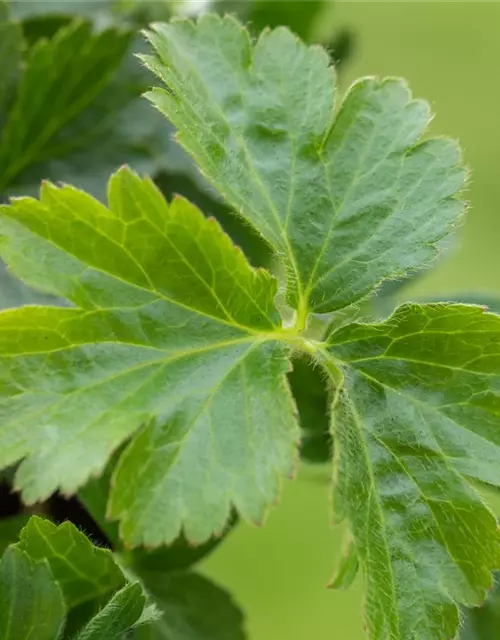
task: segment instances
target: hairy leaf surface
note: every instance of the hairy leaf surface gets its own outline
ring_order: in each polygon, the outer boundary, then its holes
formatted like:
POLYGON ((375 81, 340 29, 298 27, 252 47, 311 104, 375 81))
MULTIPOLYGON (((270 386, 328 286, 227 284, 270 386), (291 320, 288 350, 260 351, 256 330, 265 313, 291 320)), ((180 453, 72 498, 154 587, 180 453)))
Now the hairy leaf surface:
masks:
POLYGON ((282 256, 288 271, 288 301, 301 311, 329 312, 350 305, 374 290, 383 279, 394 278, 434 260, 438 246, 452 229, 463 205, 453 198, 465 180, 458 149, 453 142, 439 139, 418 143, 430 119, 427 104, 412 99, 406 85, 400 80, 367 78, 355 84, 335 113, 335 78, 326 53, 318 47, 307 47, 285 28, 263 32, 254 46, 247 32, 234 18, 204 15, 197 22, 183 21, 156 25, 149 36, 158 56, 144 58, 147 64, 163 81, 167 89, 155 89, 147 95, 178 129, 178 138, 221 194, 282 256))
POLYGON ((124 586, 125 580, 122 572, 114 560, 110 551, 96 547, 69 521, 58 526, 43 518, 33 516, 21 533, 19 548, 35 560, 46 559, 51 567, 54 576, 62 589, 66 603, 70 608, 92 599, 111 593, 124 586))
POLYGON ((124 635, 135 627, 140 620, 146 605, 146 597, 140 583, 129 583, 116 593, 106 605, 97 613, 76 638, 76 640, 122 640, 128 636, 124 635))
POLYGON ((129 542, 155 544, 176 539, 182 524, 189 538, 200 542, 223 530, 233 504, 249 520, 260 521, 277 495, 281 476, 292 472, 298 430, 285 374, 288 368, 287 348, 278 341, 278 316, 273 301, 277 283, 267 272, 252 269, 214 220, 206 220, 194 206, 179 198, 168 205, 154 186, 123 169, 110 180, 108 208, 76 189, 45 184, 39 200, 19 198, 1 210, 2 255, 16 275, 29 283, 71 300, 75 308, 25 307, 0 314, 1 409, 0 467, 25 457, 17 474, 17 484, 29 501, 51 494, 58 486, 69 493, 85 482, 89 475, 100 471, 113 450, 142 426, 120 459, 114 475, 109 515, 122 521, 122 534, 129 542))
POLYGON ((346 517, 365 574, 369 636, 374 639, 415 640, 450 640, 458 629, 458 604, 480 605, 492 581, 490 570, 500 567, 500 544, 498 524, 467 481, 467 475, 496 485, 500 484, 500 317, 466 305, 414 305, 401 306, 389 320, 375 325, 352 324, 331 334, 328 350, 345 365, 345 385, 334 404, 333 423, 336 462, 335 503, 337 517, 346 517))

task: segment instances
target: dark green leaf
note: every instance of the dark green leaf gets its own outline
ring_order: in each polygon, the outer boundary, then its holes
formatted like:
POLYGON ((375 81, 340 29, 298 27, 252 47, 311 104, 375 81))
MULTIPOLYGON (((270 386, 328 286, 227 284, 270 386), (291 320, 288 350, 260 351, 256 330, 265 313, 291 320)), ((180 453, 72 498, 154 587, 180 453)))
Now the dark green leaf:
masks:
POLYGON ((19 515, 15 516, 12 516, 0 519, 0 556, 10 544, 17 542, 21 530, 25 526, 29 519, 29 515, 19 515))
POLYGON ((418 143, 429 122, 428 104, 413 99, 403 81, 366 79, 354 84, 334 118, 334 75, 325 52, 316 47, 308 48, 284 28, 264 32, 253 47, 248 34, 235 19, 204 15, 196 22, 178 21, 169 25, 156 25, 149 36, 158 57, 144 60, 168 87, 150 92, 147 97, 178 127, 178 139, 229 204, 249 221, 283 258, 288 274, 288 302, 299 311, 299 326, 304 326, 308 310, 325 313, 348 306, 374 291, 383 280, 397 277, 432 261, 443 239, 450 233, 464 206, 453 198, 466 179, 456 144, 442 139, 418 143))
POLYGON ((109 30, 94 36, 89 24, 77 21, 57 32, 54 39, 38 41, 29 52, 25 69, 0 140, 0 192, 4 191, 19 179, 23 171, 35 163, 47 162, 57 157, 77 151, 79 147, 87 145, 88 141, 78 137, 78 118, 96 99, 106 85, 122 60, 130 41, 130 34, 109 30), (78 69, 78 73, 69 73, 72 68, 78 69))
POLYGON ((345 516, 366 578, 369 637, 408 640, 447 640, 454 637, 458 624, 457 604, 480 605, 491 583, 490 570, 500 567, 500 540, 497 522, 466 480, 467 475, 498 486, 500 482, 500 316, 483 312, 482 308, 463 305, 412 305, 401 306, 391 318, 377 325, 350 324, 329 336, 329 351, 344 367, 345 382, 334 403, 333 423, 336 465, 334 504, 337 518, 345 516))
POLYGON ((163 614, 160 620, 138 633, 136 637, 141 640, 245 640, 242 614, 227 593, 204 577, 188 572, 164 575, 160 572, 145 572, 140 575, 147 590, 152 595, 163 614))
POLYGON ((46 559, 49 563, 55 578, 61 586, 67 604, 70 608, 103 595, 110 594, 125 585, 125 579, 120 568, 116 564, 110 551, 96 547, 69 521, 58 526, 47 520, 34 516, 21 533, 19 548, 35 560, 46 559))
POLYGON ((463 618, 459 636, 459 640, 495 640, 498 638, 500 629, 500 573, 495 573, 495 580, 493 589, 488 595, 486 601, 482 606, 463 610, 462 614, 463 618))
POLYGON ((222 541, 232 530, 238 521, 236 514, 234 514, 223 533, 217 537, 213 537, 203 544, 195 546, 189 542, 182 533, 170 546, 152 550, 148 550, 141 548, 135 549, 127 553, 127 562, 132 568, 140 574, 146 571, 161 571, 164 573, 186 569, 197 563, 208 555, 217 548, 222 541))
POLYGON ((329 426, 329 399, 326 387, 326 376, 322 368, 306 356, 293 358, 293 370, 288 375, 290 386, 297 405, 302 433, 300 453, 303 460, 314 463, 326 462, 331 459, 332 451, 332 441, 329 426))
POLYGON ((327 5, 326 0, 298 0, 291 2, 288 0, 252 0, 249 4, 249 10, 248 20, 255 33, 259 33, 266 28, 273 28, 285 25, 289 27, 292 31, 304 40, 309 41, 316 23, 319 17, 327 5))
POLYGON ((14 546, 7 549, 0 562, 0 638, 6 640, 57 640, 61 634, 65 616, 65 607, 62 592, 58 585, 54 580, 47 561, 37 562, 14 546))
POLYGON ((8 5, 4 2, 0 1, 0 132, 4 123, 6 111, 12 98, 12 93, 20 71, 20 66, 22 58, 22 35, 19 25, 10 20, 8 5))

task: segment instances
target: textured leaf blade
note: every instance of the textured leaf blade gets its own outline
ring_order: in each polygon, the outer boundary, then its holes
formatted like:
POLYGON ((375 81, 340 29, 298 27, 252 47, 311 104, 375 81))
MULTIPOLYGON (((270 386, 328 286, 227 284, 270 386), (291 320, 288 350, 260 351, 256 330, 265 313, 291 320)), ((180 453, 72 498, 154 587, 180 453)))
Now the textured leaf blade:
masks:
POLYGON ((21 197, 2 210, 0 251, 14 273, 29 283, 71 300, 78 308, 25 307, 0 314, 0 348, 3 358, 2 409, 4 420, 0 466, 25 457, 16 478, 28 501, 44 496, 59 487, 70 493, 102 468, 113 449, 145 424, 121 458, 114 476, 110 515, 122 519, 122 532, 132 543, 158 544, 176 539, 183 523, 189 538, 200 542, 223 530, 233 503, 246 518, 260 522, 267 506, 275 500, 282 476, 292 472, 298 431, 285 374, 288 368, 287 349, 275 336, 279 320, 273 301, 277 283, 267 272, 253 270, 214 221, 205 219, 196 208, 180 198, 168 205, 151 183, 123 169, 110 181, 108 208, 73 188, 44 185, 40 201, 21 197), (130 472, 139 480, 130 484, 130 472))
POLYGON ((345 364, 345 385, 338 397, 333 416, 336 463, 335 499, 338 512, 346 517, 366 577, 368 629, 371 638, 447 640, 456 633, 459 621, 457 604, 480 605, 491 583, 491 570, 500 567, 499 531, 494 517, 479 499, 464 475, 497 483, 500 464, 499 396, 500 318, 477 307, 462 305, 403 305, 388 321, 375 325, 352 324, 333 333, 329 339, 331 353, 345 364))
POLYGON ((65 601, 70 608, 115 591, 125 585, 125 579, 121 570, 115 562, 110 551, 96 547, 70 521, 57 526, 48 520, 33 516, 21 533, 19 548, 35 560, 47 559, 54 576, 63 590, 65 601))
POLYGON ((4 640, 30 640, 36 637, 37 640, 57 640, 60 636, 64 624, 65 614, 65 606, 61 590, 52 575, 48 563, 44 562, 36 562, 15 546, 11 546, 5 552, 0 562, 0 637, 4 640))
POLYGON ((417 144, 430 119, 426 103, 412 100, 407 87, 399 80, 364 79, 353 86, 334 117, 334 77, 326 53, 316 47, 308 48, 283 27, 262 34, 253 48, 247 33, 234 19, 205 15, 195 24, 185 20, 155 27, 149 36, 158 58, 146 58, 146 62, 168 87, 148 93, 149 98, 177 126, 179 142, 191 153, 205 174, 233 208, 246 218, 283 257, 289 274, 288 300, 304 316, 307 309, 326 313, 352 304, 374 290, 383 280, 398 277, 432 260, 441 241, 450 233, 463 205, 452 197, 463 186, 464 174, 456 144, 441 139, 417 144))
POLYGON ((126 585, 111 598, 104 608, 99 611, 80 633, 75 640, 122 640, 127 632, 134 628, 140 619, 145 607, 146 599, 142 586, 138 583, 131 583, 126 585))

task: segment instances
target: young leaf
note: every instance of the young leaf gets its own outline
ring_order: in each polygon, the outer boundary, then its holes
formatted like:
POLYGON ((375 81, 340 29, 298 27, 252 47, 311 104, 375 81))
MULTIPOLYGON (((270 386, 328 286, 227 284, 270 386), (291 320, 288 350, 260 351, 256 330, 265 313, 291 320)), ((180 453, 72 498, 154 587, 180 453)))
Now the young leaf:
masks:
POLYGON ((40 286, 72 301, 76 308, 25 307, 0 313, 0 365, 3 422, 0 431, 0 468, 24 457, 15 480, 29 502, 48 495, 58 487, 71 493, 104 466, 111 452, 144 424, 120 458, 113 480, 110 515, 121 520, 121 533, 130 544, 156 545, 176 539, 183 525, 188 539, 200 542, 223 530, 233 504, 244 517, 260 523, 268 506, 276 499, 281 477, 293 471, 298 429, 286 379, 288 347, 280 342, 279 317, 272 303, 277 284, 267 272, 253 270, 218 226, 181 198, 168 205, 154 186, 124 168, 109 181, 109 209, 75 188, 43 185, 40 201, 24 197, 1 209, 0 230, 3 236, 0 252, 14 273, 33 286, 40 286))
POLYGON ((244 623, 242 613, 227 593, 207 579, 194 573, 187 572, 164 574, 160 571, 141 572, 141 578, 147 590, 153 597, 162 614, 161 619, 146 627, 136 635, 140 640, 245 640, 244 623))
POLYGON ((365 575, 369 637, 402 640, 447 640, 454 637, 458 624, 457 603, 476 606, 481 604, 491 583, 491 570, 500 567, 500 537, 497 522, 466 480, 467 476, 500 485, 500 317, 468 305, 408 305, 401 306, 390 319, 376 325, 350 324, 329 336, 327 349, 344 367, 345 383, 334 404, 333 424, 336 464, 335 501, 337 515, 345 515, 365 575))
POLYGON ((57 640, 60 636, 64 624, 65 614, 65 606, 60 586, 55 582, 47 561, 37 562, 14 546, 10 546, 5 552, 0 562, 0 637, 5 640, 57 640))
POLYGON ((57 526, 48 520, 33 515, 21 533, 18 547, 35 560, 46 559, 51 567, 53 575, 63 590, 65 601, 70 609, 82 603, 116 591, 126 583, 121 569, 116 564, 110 551, 96 547, 70 521, 57 526))
POLYGON ((354 85, 334 115, 335 81, 327 54, 318 47, 306 47, 284 27, 264 32, 253 47, 246 30, 233 18, 204 15, 197 22, 183 21, 156 25, 148 35, 158 57, 145 57, 146 64, 162 79, 167 88, 150 91, 149 98, 178 127, 178 140, 195 159, 204 173, 234 209, 243 215, 282 256, 288 271, 288 302, 299 311, 299 324, 305 324, 307 311, 330 312, 353 303, 373 291, 384 279, 398 277, 433 260, 442 239, 450 233, 463 206, 453 198, 465 181, 458 148, 453 142, 439 139, 418 143, 430 119, 425 102, 412 100, 406 85, 399 80, 366 78, 354 85))
POLYGON ((75 640, 122 640, 125 633, 135 627, 141 618, 146 605, 146 598, 140 583, 129 583, 116 593, 101 611, 88 623, 75 640))

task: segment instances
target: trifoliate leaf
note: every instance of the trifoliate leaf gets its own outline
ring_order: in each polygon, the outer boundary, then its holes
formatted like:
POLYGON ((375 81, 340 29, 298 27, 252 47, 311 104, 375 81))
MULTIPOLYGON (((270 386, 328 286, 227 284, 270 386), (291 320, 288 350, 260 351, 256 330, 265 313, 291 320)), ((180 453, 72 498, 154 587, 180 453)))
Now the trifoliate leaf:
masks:
POLYGON ((418 143, 430 119, 427 104, 413 99, 402 80, 367 78, 352 86, 338 111, 334 114, 335 80, 326 52, 317 47, 308 48, 285 28, 265 31, 253 46, 246 31, 234 18, 203 15, 196 24, 187 20, 155 25, 149 36, 158 57, 145 57, 146 64, 163 80, 167 89, 155 89, 147 95, 178 129, 178 140, 195 159, 206 176, 236 211, 246 218, 282 256, 288 272, 288 299, 304 325, 307 311, 328 312, 345 307, 372 292, 385 279, 394 278, 434 260, 440 241, 451 232, 463 205, 453 198, 465 181, 456 144, 442 139, 418 143))
POLYGON ((334 501, 337 515, 345 515, 365 575, 367 624, 370 638, 398 640, 448 640, 455 637, 459 620, 457 604, 480 606, 492 581, 490 571, 500 567, 500 534, 494 517, 479 498, 465 477, 470 476, 496 485, 500 484, 500 374, 500 317, 469 305, 407 305, 401 306, 387 321, 375 325, 351 324, 331 334, 328 350, 344 367, 345 382, 334 403, 333 426, 336 468, 334 501))
POLYGON ((70 609, 82 603, 116 591, 126 583, 121 569, 116 564, 110 551, 94 546, 85 535, 69 521, 57 526, 48 520, 33 516, 21 533, 19 548, 35 560, 46 559, 50 565, 54 576, 63 590, 65 600, 70 609))
POLYGON ((60 636, 64 624, 65 614, 65 607, 62 593, 60 587, 54 579, 46 561, 37 562, 14 546, 10 546, 5 552, 0 562, 0 637, 5 640, 57 640, 60 636))
POLYGON ((209 580, 195 573, 183 572, 165 575, 160 571, 141 572, 141 578, 147 590, 153 597, 162 614, 161 618, 137 633, 137 640, 245 640, 244 622, 242 613, 227 593, 209 580))
POLYGON ((88 623, 75 640, 122 640, 125 633, 135 627, 144 611, 146 602, 146 597, 140 583, 130 583, 125 586, 115 594, 103 609, 88 623))
POLYGON ((154 186, 123 169, 110 180, 108 208, 76 189, 45 184, 39 201, 22 197, 0 211, 1 254, 15 274, 28 283, 69 299, 76 308, 26 307, 0 313, 1 413, 0 468, 23 458, 15 480, 29 502, 48 495, 58 487, 67 492, 75 491, 91 474, 100 472, 114 448, 137 431, 133 440, 121 456, 114 476, 109 515, 121 520, 121 533, 130 544, 156 545, 176 539, 183 525, 187 538, 198 543, 223 530, 233 504, 248 520, 259 522, 279 492, 280 478, 293 470, 298 429, 286 379, 288 347, 280 342, 279 317, 274 307, 276 281, 264 271, 252 269, 213 220, 208 220, 192 205, 180 198, 168 205, 154 186))
POLYGON ((493 589, 489 594, 483 606, 462 610, 462 618, 460 631, 458 640, 495 640, 498 636, 500 628, 500 573, 495 573, 495 580, 493 589))

